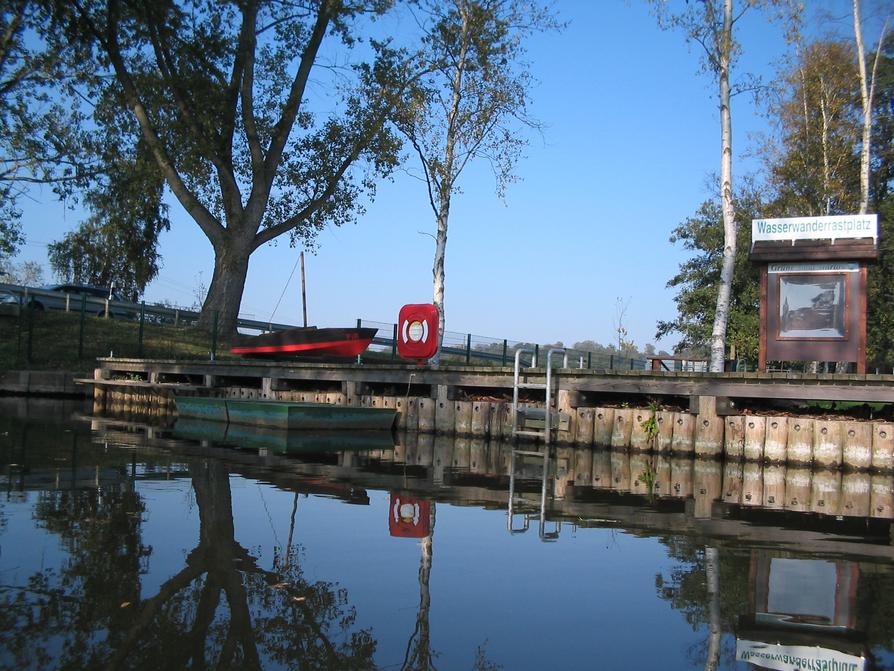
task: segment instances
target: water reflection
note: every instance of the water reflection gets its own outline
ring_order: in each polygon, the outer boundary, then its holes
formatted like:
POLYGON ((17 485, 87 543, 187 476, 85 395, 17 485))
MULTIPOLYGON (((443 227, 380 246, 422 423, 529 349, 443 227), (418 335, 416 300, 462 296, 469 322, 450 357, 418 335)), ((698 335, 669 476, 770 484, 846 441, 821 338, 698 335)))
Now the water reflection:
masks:
POLYGON ((0 510, 0 664, 25 668, 181 668, 191 666, 337 668, 546 668, 531 655, 512 656, 538 636, 558 668, 592 666, 594 636, 607 668, 707 668, 795 668, 797 663, 873 669, 891 665, 894 627, 894 551, 890 544, 890 517, 855 515, 890 494, 871 476, 857 484, 853 476, 726 464, 564 448, 514 461, 511 446, 480 441, 401 437, 397 445, 376 442, 331 452, 320 446, 280 451, 246 442, 239 451, 202 437, 184 442, 152 427, 95 420, 94 425, 0 421, 0 442, 5 494, 0 510), (353 549, 372 567, 406 564, 401 548, 414 547, 415 590, 409 627, 392 636, 393 622, 369 617, 368 584, 395 579, 375 567, 362 584, 356 574, 341 573, 338 580, 305 571, 306 555, 325 542, 307 532, 314 496, 355 505, 325 510, 332 535, 360 534, 353 549), (250 481, 289 494, 288 535, 267 561, 261 548, 239 540, 235 489, 250 481), (661 547, 661 561, 645 570, 655 585, 632 582, 615 594, 601 572, 561 569, 572 556, 583 567, 596 560, 589 539, 618 531, 633 540, 620 563, 638 564, 646 541, 661 547), (147 542, 147 520, 160 509, 154 483, 174 487, 196 521, 194 536, 175 565, 159 567, 161 547, 147 542), (591 625, 591 614, 606 610, 663 656, 639 658, 591 625), (463 628, 495 593, 516 593, 506 612, 523 611, 508 629, 496 622, 470 633, 463 628), (546 592, 521 581, 509 592, 499 592, 501 574, 514 575, 509 563, 537 566, 532 576, 549 577, 546 592), (36 563, 24 562, 29 533, 56 539, 58 554, 36 563), (538 534, 508 534, 492 517, 514 513, 537 523, 538 534), (386 492, 374 524, 390 543, 373 542, 367 521, 355 522, 347 512, 376 505, 386 492), (623 617, 630 595, 646 585, 654 599, 641 604, 643 623, 623 617), (456 593, 460 584, 470 584, 481 600, 465 603, 456 593), (456 559, 462 553, 494 562, 491 570, 456 559), (692 629, 688 636, 674 628, 681 619, 692 629), (438 565, 433 562, 436 531, 440 548, 438 565), (553 597, 565 588, 577 599, 553 597))

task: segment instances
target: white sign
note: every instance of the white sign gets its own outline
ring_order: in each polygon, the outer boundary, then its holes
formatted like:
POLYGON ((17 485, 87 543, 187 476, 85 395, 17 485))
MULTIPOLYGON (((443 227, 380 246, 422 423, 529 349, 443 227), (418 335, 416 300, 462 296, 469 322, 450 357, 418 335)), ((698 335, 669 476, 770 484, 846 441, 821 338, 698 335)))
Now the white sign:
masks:
POLYGON ((736 650, 736 660, 750 663, 758 667, 783 671, 803 671, 808 669, 818 671, 864 671, 866 659, 827 648, 806 646, 774 644, 737 639, 736 650))
POLYGON ((878 218, 876 214, 855 215, 762 219, 752 220, 752 242, 779 240, 789 241, 802 240, 827 239, 835 240, 841 238, 873 238, 877 243, 878 235, 878 218))
POLYGON ((855 262, 815 262, 811 263, 772 263, 768 264, 768 273, 825 273, 858 272, 860 269, 860 264, 855 262))

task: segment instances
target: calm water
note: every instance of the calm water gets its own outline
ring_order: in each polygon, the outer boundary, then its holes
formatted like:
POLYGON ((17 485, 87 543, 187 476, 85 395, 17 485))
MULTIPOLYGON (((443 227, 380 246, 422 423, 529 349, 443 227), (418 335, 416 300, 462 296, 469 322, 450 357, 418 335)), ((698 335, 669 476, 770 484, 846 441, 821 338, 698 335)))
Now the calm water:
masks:
POLYGON ((541 518, 541 461, 513 462, 510 446, 404 436, 396 447, 376 437, 339 437, 332 452, 323 437, 225 435, 201 424, 172 428, 89 420, 78 407, 0 400, 0 601, 0 665, 6 668, 145 668, 424 669, 887 669, 894 668, 894 553, 886 479, 792 472, 680 460, 657 462, 599 451, 558 450, 549 463, 545 515, 541 518), (640 476, 648 462, 661 496, 648 500, 640 476), (507 518, 511 469, 515 512, 507 518), (809 512, 818 508, 835 509, 835 516, 809 512))

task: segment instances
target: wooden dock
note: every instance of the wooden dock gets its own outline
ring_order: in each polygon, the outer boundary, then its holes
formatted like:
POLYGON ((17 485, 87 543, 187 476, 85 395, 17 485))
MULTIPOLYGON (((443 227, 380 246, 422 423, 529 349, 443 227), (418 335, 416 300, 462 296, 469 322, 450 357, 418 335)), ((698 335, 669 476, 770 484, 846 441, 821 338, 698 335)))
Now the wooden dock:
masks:
MULTIPOLYGON (((886 472, 894 470, 894 425, 889 421, 849 420, 750 410, 750 406, 770 399, 786 401, 832 401, 856 403, 894 403, 894 375, 860 375, 765 373, 712 373, 562 369, 552 375, 554 409, 564 420, 555 437, 560 444, 595 445, 646 452, 731 458, 768 463, 782 463, 886 472)), ((80 381, 93 386, 95 411, 171 414, 173 394, 246 399, 262 399, 395 409, 399 430, 490 438, 511 438, 513 369, 498 367, 445 366, 437 369, 398 364, 318 364, 294 362, 193 362, 123 359, 101 359, 92 379, 80 381)), ((545 382, 544 369, 525 369, 524 382, 545 382)), ((543 406, 542 397, 531 396, 524 400, 527 406, 543 406)))

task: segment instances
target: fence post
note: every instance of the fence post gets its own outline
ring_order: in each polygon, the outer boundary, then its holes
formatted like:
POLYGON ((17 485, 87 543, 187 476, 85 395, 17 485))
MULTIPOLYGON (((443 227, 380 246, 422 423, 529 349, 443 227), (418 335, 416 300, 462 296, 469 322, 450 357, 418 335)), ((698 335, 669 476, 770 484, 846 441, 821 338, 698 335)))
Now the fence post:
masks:
POLYGON ((393 323, 392 344, 392 351, 391 356, 392 360, 396 359, 397 342, 398 334, 398 325, 393 323))
POLYGON ((356 322, 356 326, 358 329, 361 328, 361 324, 362 322, 361 318, 357 318, 356 322))
POLYGON ((613 370, 614 359, 614 355, 612 353, 610 356, 610 370, 613 370))
POLYGON ((634 360, 631 356, 629 364, 629 368, 630 370, 634 370, 634 360))
POLYGON ((501 363, 502 366, 506 366, 507 352, 507 340, 505 339, 504 338, 503 343, 501 363))
POLYGON ((22 334, 24 322, 24 302, 22 297, 20 294, 18 299, 19 305, 17 324, 17 336, 16 359, 17 363, 22 353, 22 334))
POLYGON ((471 356, 471 334, 467 334, 466 353, 466 365, 470 364, 471 356))
POLYGON ((141 301, 140 317, 139 330, 139 339, 138 356, 142 359, 144 352, 143 348, 144 342, 144 334, 145 312, 145 301, 141 301))
POLYGON ((587 369, 590 369, 591 367, 592 352, 588 352, 587 355, 587 369))
POLYGON ((212 338, 211 359, 212 361, 216 359, 217 341, 218 335, 218 331, 219 311, 214 311, 213 325, 212 338))
POLYGON ((534 350, 534 356, 532 364, 532 367, 537 367, 537 366, 539 359, 539 345, 535 343, 534 350))
POLYGON ((79 334, 78 357, 79 360, 83 359, 84 334, 86 318, 86 304, 87 298, 86 294, 81 294, 81 301, 79 321, 79 334))

